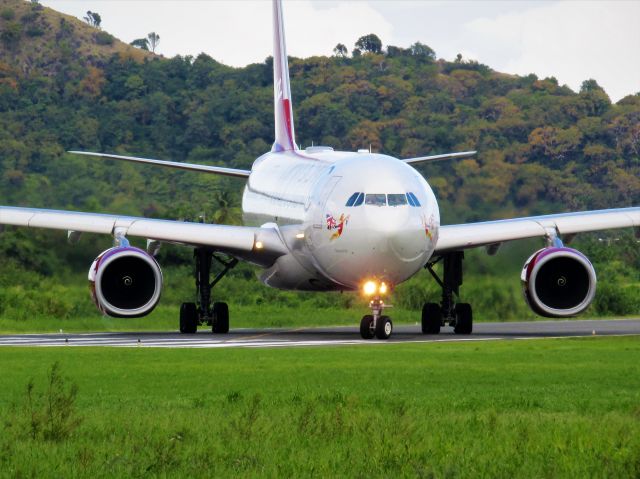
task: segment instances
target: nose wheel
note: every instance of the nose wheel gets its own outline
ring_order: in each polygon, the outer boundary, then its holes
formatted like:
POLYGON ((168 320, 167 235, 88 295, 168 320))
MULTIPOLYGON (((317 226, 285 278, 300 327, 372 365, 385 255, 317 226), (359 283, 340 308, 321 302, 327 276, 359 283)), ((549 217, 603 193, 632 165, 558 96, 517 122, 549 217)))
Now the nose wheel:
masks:
POLYGON ((360 325, 360 332, 363 339, 371 339, 375 337, 382 340, 385 340, 390 338, 393 331, 393 324, 389 316, 382 315, 385 305, 383 301, 379 298, 375 298, 369 303, 372 310, 372 314, 363 316, 360 325))

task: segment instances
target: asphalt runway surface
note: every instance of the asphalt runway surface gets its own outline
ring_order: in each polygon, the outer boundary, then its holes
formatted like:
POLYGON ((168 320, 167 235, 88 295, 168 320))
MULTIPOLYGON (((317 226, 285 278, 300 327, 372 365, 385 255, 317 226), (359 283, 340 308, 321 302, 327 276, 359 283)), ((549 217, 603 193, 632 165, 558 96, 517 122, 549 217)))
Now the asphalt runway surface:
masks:
POLYGON ((390 344, 407 343, 537 339, 569 337, 638 335, 640 340, 640 319, 622 319, 618 320, 572 320, 552 321, 475 323, 473 334, 466 336, 455 335, 450 327, 443 327, 439 335, 423 335, 418 325, 400 325, 395 327, 392 337, 387 341, 361 339, 358 327, 348 327, 281 329, 232 329, 229 334, 215 335, 208 330, 202 329, 196 334, 181 334, 177 332, 115 332, 0 335, 0 346, 38 346, 42 347, 67 346, 153 347, 178 348, 281 347, 390 344))

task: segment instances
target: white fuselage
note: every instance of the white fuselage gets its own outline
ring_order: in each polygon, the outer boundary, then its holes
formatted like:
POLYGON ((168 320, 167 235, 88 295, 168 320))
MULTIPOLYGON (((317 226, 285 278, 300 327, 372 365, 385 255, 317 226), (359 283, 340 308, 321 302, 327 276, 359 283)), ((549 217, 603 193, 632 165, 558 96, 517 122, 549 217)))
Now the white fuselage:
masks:
POLYGON ((331 148, 313 147, 308 149, 265 154, 256 160, 244 191, 242 204, 245 223, 253 225, 275 224, 289 251, 264 272, 261 279, 270 286, 285 289, 314 290, 356 290, 367 280, 374 279, 394 286, 407 279, 421 269, 433 253, 437 240, 440 221, 438 205, 430 186, 416 170, 400 160, 386 155, 368 153, 334 152, 331 148))

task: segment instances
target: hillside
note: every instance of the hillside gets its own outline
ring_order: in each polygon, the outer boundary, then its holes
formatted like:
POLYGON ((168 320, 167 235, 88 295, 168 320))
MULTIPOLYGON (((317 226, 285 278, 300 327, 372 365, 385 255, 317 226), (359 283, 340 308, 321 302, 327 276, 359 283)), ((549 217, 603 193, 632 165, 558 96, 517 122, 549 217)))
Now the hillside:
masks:
POLYGON ((152 53, 134 48, 120 41, 108 33, 90 25, 72 16, 66 15, 39 4, 22 0, 0 0, 0 66, 7 65, 21 72, 29 74, 36 70, 40 73, 48 76, 56 74, 68 62, 85 67, 101 65, 115 54, 138 61, 153 57, 152 53))

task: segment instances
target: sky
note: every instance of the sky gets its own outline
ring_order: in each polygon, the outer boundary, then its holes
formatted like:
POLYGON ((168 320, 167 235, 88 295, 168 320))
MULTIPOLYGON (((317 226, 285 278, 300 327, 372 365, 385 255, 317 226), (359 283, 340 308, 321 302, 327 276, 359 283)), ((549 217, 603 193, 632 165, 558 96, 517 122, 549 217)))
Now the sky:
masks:
MULTIPOLYGON (((323 0, 284 0, 284 12, 288 54, 294 56, 331 55, 336 44, 343 43, 351 50, 359 36, 375 33, 385 45, 406 47, 418 41, 433 48, 439 58, 453 60, 459 52, 466 59, 474 59, 498 71, 524 75, 534 73, 541 78, 553 76, 577 92, 585 79, 594 78, 607 92, 613 101, 640 91, 640 0, 562 0, 511 1, 369 0, 347 1, 323 0)), ((203 52, 225 64, 239 66, 262 61, 271 54, 271 2, 264 0, 40 0, 44 5, 81 18, 90 10, 101 14, 103 29, 128 42, 154 31, 161 36, 157 52, 169 57, 179 54, 195 56, 203 52)))

